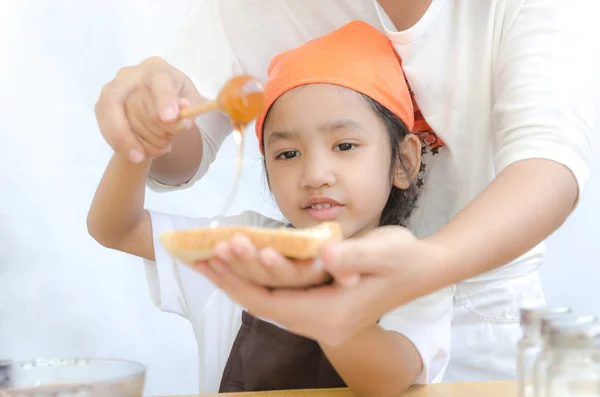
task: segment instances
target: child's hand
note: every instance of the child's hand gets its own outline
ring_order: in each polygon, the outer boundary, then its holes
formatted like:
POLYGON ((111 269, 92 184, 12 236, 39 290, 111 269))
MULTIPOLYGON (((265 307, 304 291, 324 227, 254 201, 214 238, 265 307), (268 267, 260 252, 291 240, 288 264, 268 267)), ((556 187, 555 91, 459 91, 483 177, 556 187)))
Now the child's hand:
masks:
MULTIPOLYGON (((131 130, 137 139, 142 145, 147 158, 157 158, 171 151, 171 142, 177 133, 192 126, 192 121, 188 119, 178 121, 164 122, 159 116, 151 89, 144 86, 136 88, 124 102, 125 114, 129 123, 131 130)), ((189 106, 189 101, 181 97, 178 101, 179 108, 182 109, 189 106)))
POLYGON ((104 86, 95 107, 96 118, 102 135, 114 151, 136 163, 159 156, 169 151, 170 142, 174 135, 184 129, 189 129, 193 124, 191 120, 178 120, 180 109, 191 104, 201 103, 204 99, 200 95, 189 77, 160 58, 152 57, 137 65, 122 68, 114 79, 104 86))
MULTIPOLYGON (((216 258, 210 260, 210 264, 213 269, 217 269, 221 266, 225 266, 232 272, 238 276, 257 285, 276 288, 298 288, 309 287, 322 284, 330 280, 329 275, 323 271, 317 260, 291 261, 272 248, 257 249, 246 236, 239 235, 218 244, 215 248, 216 258)), ((195 266, 205 266, 208 264, 200 262, 195 266)))

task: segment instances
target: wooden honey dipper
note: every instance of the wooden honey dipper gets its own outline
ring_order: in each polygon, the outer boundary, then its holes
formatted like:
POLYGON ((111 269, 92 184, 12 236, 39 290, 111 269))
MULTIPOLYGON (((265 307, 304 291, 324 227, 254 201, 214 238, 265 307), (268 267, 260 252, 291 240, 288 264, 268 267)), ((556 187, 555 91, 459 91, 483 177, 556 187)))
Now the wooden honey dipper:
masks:
POLYGON ((179 114, 179 119, 189 118, 193 118, 208 112, 218 110, 224 111, 229 116, 236 128, 242 132, 246 125, 258 117, 262 111, 265 105, 265 98, 262 84, 253 77, 245 75, 240 75, 234 77, 227 81, 219 93, 216 101, 208 101, 198 105, 182 109, 179 114))

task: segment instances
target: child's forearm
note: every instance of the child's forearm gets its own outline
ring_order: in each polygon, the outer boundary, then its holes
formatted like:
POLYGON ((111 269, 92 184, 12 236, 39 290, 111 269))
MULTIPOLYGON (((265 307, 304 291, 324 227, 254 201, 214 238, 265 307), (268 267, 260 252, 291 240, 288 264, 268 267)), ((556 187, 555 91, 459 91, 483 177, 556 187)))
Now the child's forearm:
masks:
POLYGON ((358 397, 367 397, 376 396, 380 397, 393 396, 398 396, 412 384, 422 369, 422 361, 416 348, 407 338, 400 334, 392 331, 387 331, 376 325, 367 329, 341 345, 333 347, 321 344, 323 351, 336 370, 354 394, 358 397))
POLYGON ((531 159, 514 163, 501 172, 487 188, 462 211, 437 233, 426 240, 441 248, 444 253, 443 266, 436 266, 437 277, 429 277, 429 289, 434 290, 442 286, 453 284, 495 268, 511 261, 523 254, 554 232, 566 219, 572 210, 578 191, 575 178, 567 168, 553 161, 540 159, 531 159))
POLYGON ((151 163, 147 161, 139 164, 135 164, 115 153, 110 161, 95 194, 87 219, 88 231, 99 243, 107 247, 149 259, 154 260, 151 226, 149 215, 144 209, 145 185, 151 163))

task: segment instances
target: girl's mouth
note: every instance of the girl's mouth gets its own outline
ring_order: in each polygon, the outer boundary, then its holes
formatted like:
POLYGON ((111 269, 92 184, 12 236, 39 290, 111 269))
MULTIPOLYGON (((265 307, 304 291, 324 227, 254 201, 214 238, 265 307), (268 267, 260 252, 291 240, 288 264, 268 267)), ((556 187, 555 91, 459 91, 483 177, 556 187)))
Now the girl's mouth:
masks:
POLYGON ((323 202, 319 203, 315 203, 306 208, 305 209, 312 218, 319 221, 330 221, 336 219, 340 215, 343 210, 344 206, 339 204, 334 204, 327 202, 323 202))

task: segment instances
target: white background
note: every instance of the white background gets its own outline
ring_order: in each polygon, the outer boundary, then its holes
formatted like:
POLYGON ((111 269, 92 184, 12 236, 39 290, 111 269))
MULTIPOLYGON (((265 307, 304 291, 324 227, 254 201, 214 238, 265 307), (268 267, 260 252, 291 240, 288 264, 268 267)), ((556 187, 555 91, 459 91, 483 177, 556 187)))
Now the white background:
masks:
MULTIPOLYGON (((173 39, 185 11, 186 1, 132 0, 75 1, 1 0, 0 24, 0 358, 30 358, 40 356, 93 356, 120 357, 143 362, 148 368, 146 395, 196 393, 196 345, 189 325, 180 317, 162 313, 150 303, 141 260, 101 248, 87 234, 85 220, 95 188, 111 153, 97 129, 93 108, 102 85, 112 78, 119 67, 138 62, 150 55, 161 55, 173 39)), ((578 312, 600 314, 600 263, 598 259, 600 208, 600 149, 597 143, 592 152, 592 178, 579 207, 564 227, 548 240, 548 260, 542 271, 544 285, 550 304, 571 304, 578 312)), ((215 214, 228 191, 232 174, 232 144, 229 140, 206 178, 187 191, 168 194, 148 194, 148 205, 155 209, 193 215, 215 214)), ((263 181, 261 166, 252 133, 248 135, 246 169, 240 195, 231 211, 250 208, 274 213, 274 209, 263 181)))

